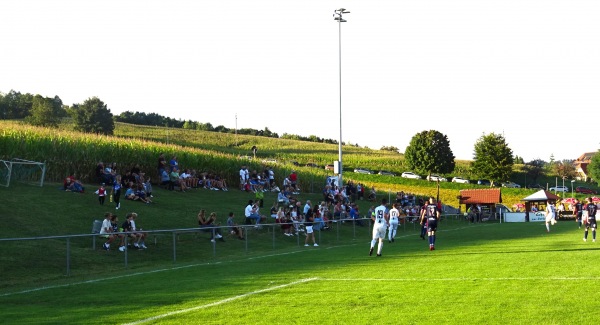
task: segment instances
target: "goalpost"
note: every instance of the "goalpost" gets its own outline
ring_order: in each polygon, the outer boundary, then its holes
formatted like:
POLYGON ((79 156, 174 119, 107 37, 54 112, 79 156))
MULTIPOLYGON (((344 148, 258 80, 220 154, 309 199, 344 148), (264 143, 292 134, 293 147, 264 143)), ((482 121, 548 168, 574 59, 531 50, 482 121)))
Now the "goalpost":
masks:
POLYGON ((42 187, 43 186, 46 170, 46 163, 31 161, 15 158, 9 161, 7 160, 0 160, 0 185, 6 187, 10 185, 11 180, 14 182, 20 182, 28 184, 35 185, 42 187))

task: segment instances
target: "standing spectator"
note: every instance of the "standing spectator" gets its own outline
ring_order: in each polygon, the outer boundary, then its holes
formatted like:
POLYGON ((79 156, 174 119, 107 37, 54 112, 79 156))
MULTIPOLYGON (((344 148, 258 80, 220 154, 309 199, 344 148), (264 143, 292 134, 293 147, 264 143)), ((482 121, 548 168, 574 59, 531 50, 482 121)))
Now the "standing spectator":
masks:
POLYGON ((376 207, 374 212, 374 216, 371 217, 371 219, 374 223, 373 228, 373 233, 372 240, 370 246, 369 255, 371 256, 373 252, 375 244, 378 243, 377 257, 381 257, 382 255, 383 240, 384 240, 389 221, 389 216, 386 211, 387 209, 386 205, 388 200, 382 199, 380 206, 376 207))
POLYGON ((168 174, 167 166, 168 167, 166 160, 164 156, 164 152, 159 155, 158 162, 158 168, 157 166, 158 174, 161 175, 162 175, 165 170, 168 174))
POLYGON ((269 187, 271 190, 272 191, 277 191, 276 187, 275 180, 274 172, 272 166, 269 166, 268 169, 268 173, 269 187))
POLYGON ((106 250, 110 250, 110 244, 114 241, 115 237, 116 236, 112 233, 113 229, 111 221, 112 214, 109 212, 107 212, 101 226, 100 233, 101 236, 107 239, 107 241, 103 244, 103 248, 106 250))
POLYGON ((433 197, 430 197, 426 208, 425 213, 421 219, 421 225, 427 222, 427 232, 429 240, 429 245, 430 251, 435 250, 435 241, 436 237, 437 223, 440 217, 440 212, 438 209, 433 197))
POLYGON ((179 168, 178 163, 177 156, 175 155, 174 154, 169 162, 169 165, 172 171, 175 168, 179 168))
POLYGON ((593 238, 593 242, 597 241, 596 240, 596 235, 597 223, 596 219, 597 207, 593 202, 592 198, 588 196, 587 201, 585 208, 586 212, 587 210, 587 215, 583 217, 583 222, 585 229, 583 241, 587 241, 588 233, 589 229, 592 229, 593 238))
MULTIPOLYGON (((313 246, 316 246, 315 247, 319 246, 316 242, 314 234, 313 225, 314 220, 313 215, 313 210, 309 208, 305 213, 304 220, 305 218, 304 224, 306 232, 305 246, 309 246, 309 242, 312 238, 313 246)), ((311 203, 308 200, 307 203, 311 203)))
POLYGON ((98 195, 98 197, 100 205, 104 205, 105 199, 105 198, 107 194, 104 183, 102 183, 99 189, 94 193, 98 195))
POLYGON ((298 181, 297 174, 295 170, 292 170, 291 174, 289 176, 290 185, 293 189, 293 194, 299 194, 299 190, 297 182, 298 181))
POLYGON ((397 208, 397 203, 393 203, 392 208, 389 212, 389 222, 388 239, 390 243, 395 241, 395 237, 397 232, 397 230, 399 223, 399 218, 400 214, 398 209, 397 208))
POLYGON ((245 189, 246 191, 246 184, 248 183, 249 179, 249 174, 247 168, 247 166, 243 165, 245 166, 242 166, 239 172, 240 182, 240 190, 244 191, 245 189))
POLYGON ((545 210, 545 223, 547 231, 548 232, 550 232, 550 224, 553 225, 556 223, 556 208, 553 201, 548 201, 548 203, 545 210))
POLYGON ((115 179, 115 181, 113 185, 113 201, 114 201, 116 205, 116 209, 118 209, 120 208, 120 204, 121 188, 122 187, 121 182, 121 176, 119 175, 117 175, 115 179))

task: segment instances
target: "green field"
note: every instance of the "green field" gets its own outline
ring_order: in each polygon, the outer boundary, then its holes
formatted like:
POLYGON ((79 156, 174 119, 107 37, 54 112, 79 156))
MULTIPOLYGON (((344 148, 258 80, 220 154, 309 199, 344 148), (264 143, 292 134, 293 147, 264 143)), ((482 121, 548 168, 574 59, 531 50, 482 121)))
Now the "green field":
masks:
MULTIPOLYGON (((400 231, 396 243, 385 243, 382 257, 368 256, 370 230, 345 223, 320 234, 319 247, 305 247, 298 242, 266 228, 248 234, 250 248, 246 250, 243 242, 230 237, 223 243, 217 242, 215 255, 206 236, 189 233, 177 238, 178 260, 172 262, 172 243, 169 236, 159 236, 157 244, 144 251, 128 251, 129 264, 125 267, 121 251, 92 250, 90 237, 71 242, 72 274, 64 275, 64 240, 42 240, 22 242, 0 242, 3 280, 0 292, 0 323, 9 324, 99 323, 222 324, 322 323, 329 324, 445 323, 596 324, 599 313, 596 284, 599 279, 598 243, 581 241, 583 232, 572 222, 559 222, 548 235, 542 223, 497 224, 487 223, 472 225, 460 220, 448 219, 441 223, 435 252, 431 252, 410 223, 400 231)), ((24 237, 89 233, 90 221, 108 208, 98 206, 93 195, 61 192, 51 185, 43 188, 20 186, 0 190, 4 203, 0 209, 1 216, 20 215, 7 221, 1 231, 3 239, 14 233, 24 237)), ((156 204, 148 206, 126 201, 125 211, 136 210, 144 220, 144 228, 155 229, 193 227, 196 208, 203 207, 220 212, 235 209, 241 212, 249 193, 204 191, 177 193, 156 191, 156 204)))

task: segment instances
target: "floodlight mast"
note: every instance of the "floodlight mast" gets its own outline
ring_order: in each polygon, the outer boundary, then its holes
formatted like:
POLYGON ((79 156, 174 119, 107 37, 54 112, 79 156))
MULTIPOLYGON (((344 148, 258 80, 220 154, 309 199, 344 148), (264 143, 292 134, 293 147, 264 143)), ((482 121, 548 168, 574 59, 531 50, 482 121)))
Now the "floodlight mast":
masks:
POLYGON ((343 14, 348 14, 351 12, 344 8, 335 9, 333 14, 334 20, 338 22, 339 30, 338 45, 339 43, 339 121, 339 141, 338 148, 339 152, 338 163, 338 185, 341 191, 343 184, 343 175, 342 152, 342 98, 341 69, 341 22, 348 22, 343 18, 343 14))

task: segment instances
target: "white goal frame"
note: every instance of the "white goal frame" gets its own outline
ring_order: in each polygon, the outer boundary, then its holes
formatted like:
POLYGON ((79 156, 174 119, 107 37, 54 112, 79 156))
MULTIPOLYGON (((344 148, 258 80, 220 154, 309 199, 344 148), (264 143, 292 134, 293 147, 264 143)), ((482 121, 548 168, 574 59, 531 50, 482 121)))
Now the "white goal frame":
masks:
POLYGON ((17 158, 13 158, 11 161, 5 160, 0 160, 0 164, 4 165, 7 169, 7 173, 6 177, 0 180, 0 186, 8 187, 10 184, 13 172, 13 165, 34 165, 38 166, 41 170, 41 176, 38 184, 36 181, 35 185, 42 187, 43 186, 46 172, 46 162, 41 162, 31 161, 17 158))

